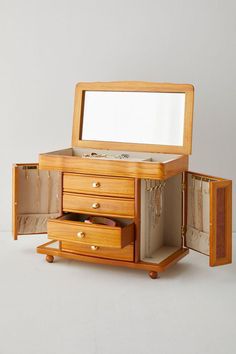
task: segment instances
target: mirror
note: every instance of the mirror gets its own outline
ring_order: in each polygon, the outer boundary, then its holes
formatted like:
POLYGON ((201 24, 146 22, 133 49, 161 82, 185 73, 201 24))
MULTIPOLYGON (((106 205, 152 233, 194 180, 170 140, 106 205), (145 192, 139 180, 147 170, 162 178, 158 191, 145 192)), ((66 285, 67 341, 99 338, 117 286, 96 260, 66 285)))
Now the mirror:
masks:
POLYGON ((148 144, 179 146, 183 146, 185 106, 185 93, 138 92, 102 91, 85 91, 84 104, 82 134, 82 140, 112 142, 116 142, 148 144))

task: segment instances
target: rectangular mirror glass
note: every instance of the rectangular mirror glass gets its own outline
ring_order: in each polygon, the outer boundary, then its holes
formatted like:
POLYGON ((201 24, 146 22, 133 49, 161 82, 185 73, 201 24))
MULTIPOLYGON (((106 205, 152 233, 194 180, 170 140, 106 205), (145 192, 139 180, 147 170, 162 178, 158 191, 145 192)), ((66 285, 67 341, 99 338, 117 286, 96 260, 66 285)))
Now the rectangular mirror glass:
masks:
POLYGON ((82 140, 132 143, 165 145, 178 146, 183 146, 185 106, 185 93, 136 92, 97 91, 96 91, 85 91, 82 130, 82 140))

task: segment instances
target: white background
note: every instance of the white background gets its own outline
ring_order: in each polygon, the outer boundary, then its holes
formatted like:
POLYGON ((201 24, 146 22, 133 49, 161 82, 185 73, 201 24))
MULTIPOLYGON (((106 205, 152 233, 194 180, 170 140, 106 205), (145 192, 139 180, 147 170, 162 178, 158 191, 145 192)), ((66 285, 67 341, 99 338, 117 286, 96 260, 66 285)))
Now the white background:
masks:
MULTIPOLYGON (((74 86, 79 81, 139 80, 162 82, 193 83, 196 88, 193 143, 193 152, 190 165, 192 170, 233 179, 236 179, 235 147, 235 91, 236 73, 235 68, 236 0, 59 0, 0 0, 0 230, 11 230, 11 163, 37 161, 39 153, 70 146, 72 121, 74 86)), ((235 352, 235 316, 236 264, 214 268, 208 267, 208 258, 195 252, 161 275, 161 279, 153 281, 143 272, 82 263, 59 259, 53 264, 46 263, 43 256, 35 254, 35 247, 46 240, 46 236, 22 236, 18 242, 13 242, 9 231, 0 235, 0 354, 7 354, 157 354, 231 354, 235 352)))
POLYGON ((77 81, 140 80, 162 82, 191 83, 195 85, 195 111, 194 118, 193 151, 190 164, 192 170, 232 179, 236 179, 235 147, 235 92, 236 72, 235 67, 236 1, 196 0, 99 0, 52 0, 48 1, 22 0, 0 0, 0 170, 0 230, 7 230, 11 229, 11 166, 13 162, 37 161, 39 153, 70 146, 71 139, 74 87, 77 81))

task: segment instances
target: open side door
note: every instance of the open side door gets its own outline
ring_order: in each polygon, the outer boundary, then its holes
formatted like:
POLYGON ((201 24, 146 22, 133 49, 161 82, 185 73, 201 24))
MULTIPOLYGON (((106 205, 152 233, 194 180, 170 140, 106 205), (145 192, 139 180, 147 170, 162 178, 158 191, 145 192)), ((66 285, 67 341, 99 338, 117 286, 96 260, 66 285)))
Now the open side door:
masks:
POLYGON ((189 248, 209 256, 209 266, 216 266, 232 263, 232 181, 192 172, 185 172, 186 194, 185 192, 184 208, 185 212, 184 218, 185 228, 184 237, 185 246, 189 248))
POLYGON ((39 170, 38 164, 29 163, 31 164, 17 164, 13 166, 12 187, 12 197, 13 201, 12 216, 13 238, 17 241, 18 235, 35 234, 47 233, 47 223, 48 219, 58 217, 62 215, 62 176, 60 172, 56 171, 51 171, 39 170))

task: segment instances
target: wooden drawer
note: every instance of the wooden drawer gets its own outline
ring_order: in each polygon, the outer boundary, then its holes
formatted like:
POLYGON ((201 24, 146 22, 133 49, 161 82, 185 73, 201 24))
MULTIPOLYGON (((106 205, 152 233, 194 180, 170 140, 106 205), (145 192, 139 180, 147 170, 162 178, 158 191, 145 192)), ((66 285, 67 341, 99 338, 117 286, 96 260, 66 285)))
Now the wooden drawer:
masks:
POLYGON ((102 197, 77 194, 68 193, 64 192, 63 195, 63 210, 66 211, 83 213, 97 215, 112 216, 129 217, 134 218, 134 199, 116 198, 102 197))
POLYGON ((78 253, 82 255, 92 256, 94 257, 105 258, 115 260, 119 260, 133 262, 134 260, 134 246, 135 245, 131 244, 121 249, 109 248, 104 247, 100 247, 96 250, 91 250, 91 246, 76 243, 66 242, 62 241, 61 246, 62 250, 68 252, 74 253, 78 253))
POLYGON ((106 177, 87 175, 74 174, 68 173, 63 173, 63 190, 67 192, 72 192, 86 194, 125 197, 130 198, 134 198, 134 179, 130 178, 122 178, 106 177))
POLYGON ((69 214, 60 218, 49 220, 48 225, 48 238, 57 240, 62 241, 70 241, 86 245, 93 246, 100 246, 116 248, 122 248, 129 244, 133 241, 134 237, 134 224, 129 221, 118 222, 120 226, 115 226, 115 227, 98 224, 91 224, 85 223, 81 221, 77 221, 80 217, 80 215, 69 214))

